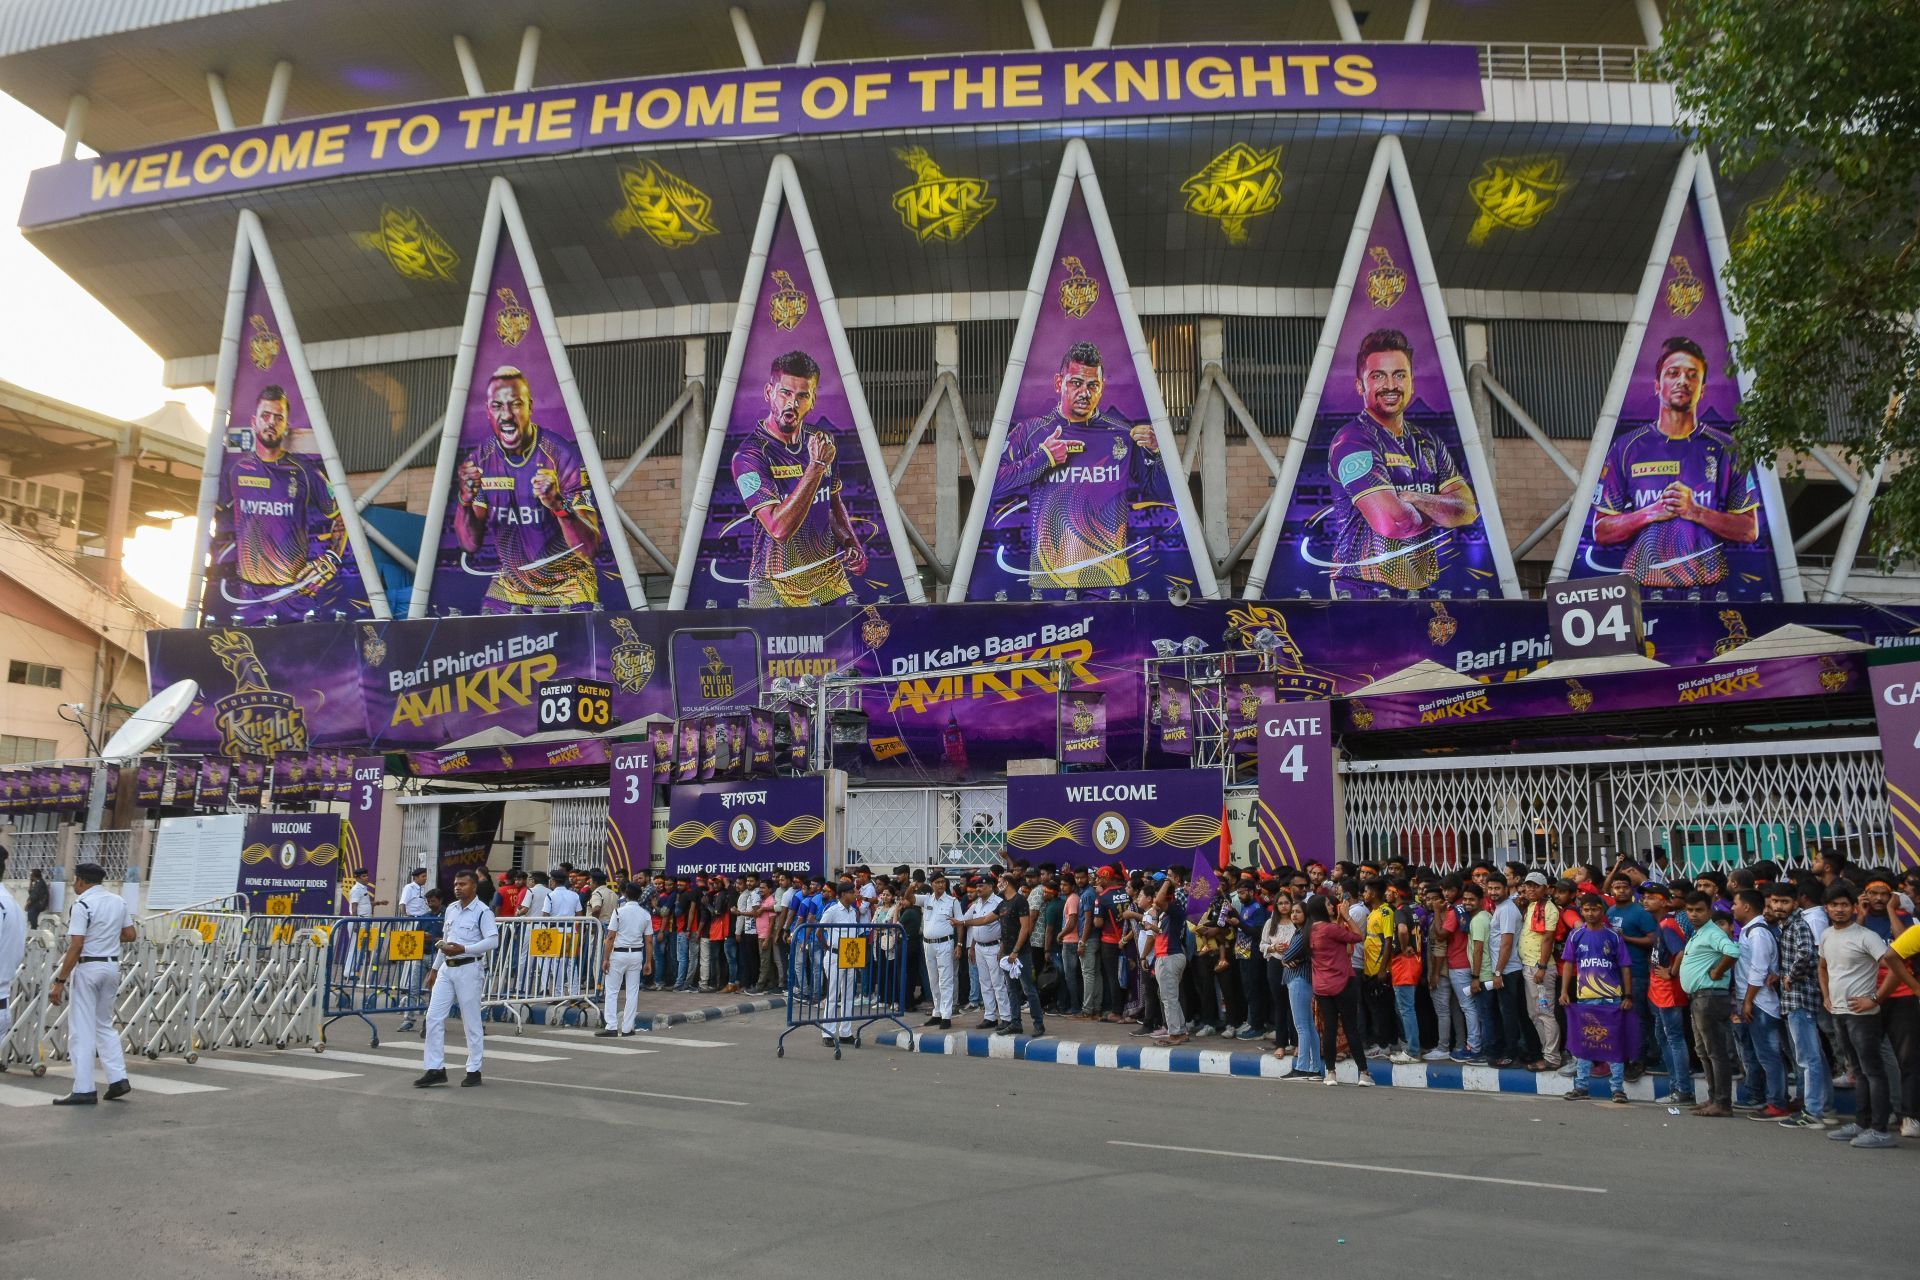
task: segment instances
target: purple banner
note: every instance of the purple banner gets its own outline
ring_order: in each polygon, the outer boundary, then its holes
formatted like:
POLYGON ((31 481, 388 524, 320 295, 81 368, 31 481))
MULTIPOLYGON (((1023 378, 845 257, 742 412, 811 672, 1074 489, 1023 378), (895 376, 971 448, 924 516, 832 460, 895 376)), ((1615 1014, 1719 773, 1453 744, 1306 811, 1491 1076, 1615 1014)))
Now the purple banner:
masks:
POLYGON ((1164 754, 1191 757, 1194 749, 1194 691, 1186 679, 1161 675, 1155 705, 1151 708, 1156 734, 1156 745, 1164 754))
POLYGON ((1091 121, 1194 113, 1475 112, 1484 106, 1477 51, 1469 45, 1245 43, 1048 52, 986 53, 695 73, 476 97, 307 119, 64 163, 32 174, 19 224, 30 228, 111 210, 273 188, 339 177, 693 140, 1058 121, 1091 121))
POLYGON ((234 763, 234 804, 239 807, 258 808, 262 802, 267 773, 265 763, 257 760, 241 760, 234 763))
POLYGON ((1081 867, 1120 864, 1129 870, 1218 864, 1224 808, 1223 773, 1215 769, 1170 769, 1166 770, 1021 776, 1008 779, 1007 857, 1081 867))
POLYGON ((653 724, 649 730, 652 764, 652 780, 655 785, 666 785, 672 783, 677 740, 677 725, 670 720, 653 724))
POLYGON ((1891 830, 1899 862, 1904 867, 1920 866, 1920 814, 1920 742, 1920 662, 1873 666, 1868 672, 1882 748, 1887 806, 1893 818, 1891 830))
POLYGON ((1099 691, 1075 689, 1063 695, 1060 701, 1060 723, 1059 727, 1060 757, 1063 763, 1108 765, 1105 694, 1099 691))
POLYGON ((1572 1056, 1592 1062, 1629 1062, 1638 1056, 1641 1040, 1638 1015, 1618 1004, 1590 1003, 1574 1003, 1567 1006, 1567 1051, 1572 1056))
POLYGON ((470 803, 451 803, 440 806, 436 851, 438 868, 435 880, 447 902, 454 901, 453 881, 459 871, 477 871, 487 866, 505 809, 505 801, 479 801, 470 803))
POLYGON ((1267 577, 1269 596, 1368 599, 1414 596, 1497 597, 1502 589, 1476 498, 1487 478, 1472 474, 1436 347, 1438 318, 1429 313, 1401 211, 1390 187, 1382 189, 1345 315, 1267 577))
POLYGON ((1273 672, 1256 670, 1238 672, 1226 678, 1223 696, 1226 700, 1226 731, 1231 751, 1241 755, 1256 754, 1260 743, 1260 727, 1269 707, 1279 700, 1279 679, 1273 672))
POLYGON ((724 417, 725 431, 686 603, 693 607, 770 607, 899 600, 905 595, 879 492, 890 483, 884 470, 874 471, 844 387, 856 371, 840 368, 830 343, 828 323, 789 208, 781 208, 754 304, 738 381, 730 406, 715 406, 724 417))
POLYGON ((229 802, 228 792, 232 769, 230 761, 216 757, 206 757, 200 763, 195 787, 194 806, 199 809, 225 811, 229 802))
POLYGON ((748 727, 749 739, 747 761, 747 774, 754 776, 764 776, 774 773, 775 724, 773 711, 754 709, 748 713, 748 727))
POLYGON ((687 784, 699 781, 701 737, 699 720, 695 717, 676 721, 676 743, 674 781, 678 784, 687 784))
POLYGON ((165 767, 157 763, 145 763, 137 766, 135 800, 136 805, 145 808, 157 808, 162 803, 163 785, 166 774, 165 767))
POLYGON ((408 763, 411 773, 418 777, 439 777, 476 774, 572 768, 607 764, 609 757, 609 745, 605 739, 586 738, 572 741, 528 743, 455 749, 438 752, 408 752, 408 763))
POLYGON ((1268 709, 1261 718, 1257 763, 1258 793, 1254 822, 1259 839, 1259 865, 1262 870, 1300 869, 1313 860, 1330 869, 1336 859, 1335 760, 1332 738, 1332 706, 1324 702, 1298 702, 1268 709))
POLYGON ((1626 572, 1642 585, 1644 599, 1772 600, 1779 597, 1780 583, 1760 479, 1752 463, 1743 463, 1732 434, 1737 421, 1739 390, 1730 368, 1730 346, 1718 281, 1713 271, 1697 202, 1689 199, 1666 256, 1667 263, 1595 489, 1570 578, 1626 572))
POLYGON ((262 813, 250 815, 245 824, 237 891, 247 896, 251 913, 268 915, 326 915, 334 912, 340 869, 341 822, 336 815, 315 814, 262 813))
POLYGON ((671 792, 665 873, 670 877, 721 872, 729 876, 750 872, 763 875, 778 870, 823 876, 829 871, 823 782, 817 777, 781 778, 676 788, 671 792))
POLYGON ((257 262, 250 267, 239 352, 229 396, 211 538, 200 612, 207 624, 225 622, 240 626, 317 618, 329 620, 370 616, 366 583, 349 544, 341 508, 328 481, 318 441, 257 262))
POLYGON ((151 631, 147 635, 149 669, 169 672, 168 682, 191 678, 199 684, 200 695, 169 734, 169 742, 228 757, 266 759, 284 751, 306 752, 318 747, 367 742, 370 727, 361 702, 362 664, 383 647, 374 624, 362 624, 372 640, 364 649, 356 649, 355 638, 362 633, 351 624, 313 623, 290 629, 231 629, 151 631))
POLYGON ((966 590, 967 600, 1057 600, 1086 593, 1087 599, 1164 598, 1171 587, 1194 587, 1194 557, 1174 502, 1168 471, 1179 459, 1162 459, 1142 386, 1142 374, 1131 355, 1111 279, 1113 269, 1102 253, 1081 187, 1076 182, 1054 251, 1030 346, 1008 368, 1021 379, 1001 451, 985 459, 994 483, 975 498, 973 518, 985 517, 966 590))
POLYGON ((383 802, 385 759, 381 756, 363 756, 349 759, 350 774, 347 795, 347 810, 341 827, 342 875, 349 876, 364 868, 377 883, 384 810, 383 802))
POLYGON ((649 872, 651 862, 655 759, 651 745, 625 743, 612 752, 609 785, 609 806, 605 848, 605 868, 615 883, 649 872))
POLYGON ((443 528, 426 531, 422 555, 434 555, 430 608, 441 614, 549 613, 628 607, 613 551, 591 464, 578 443, 589 424, 574 422, 560 391, 560 379, 508 227, 503 218, 487 282, 478 346, 467 391, 443 528))

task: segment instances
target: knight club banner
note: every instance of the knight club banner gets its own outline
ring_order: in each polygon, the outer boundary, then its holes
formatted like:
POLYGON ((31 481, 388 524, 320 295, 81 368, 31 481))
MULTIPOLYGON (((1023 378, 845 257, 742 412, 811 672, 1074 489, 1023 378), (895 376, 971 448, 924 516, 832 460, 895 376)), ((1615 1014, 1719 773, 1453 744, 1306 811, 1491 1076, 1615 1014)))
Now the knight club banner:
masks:
POLYGON ((952 598, 969 600, 1164 599, 1173 588, 1211 596, 1214 583, 1173 435, 1111 235, 1084 144, 1075 139, 1066 150, 985 451, 982 474, 992 479, 977 489, 959 552, 952 598))
POLYGON ((1672 229, 1645 278, 1636 316, 1645 315, 1644 328, 1632 326, 1609 392, 1555 568, 1555 577, 1577 578, 1626 572, 1640 584, 1643 599, 1769 600, 1782 598, 1782 586, 1767 505, 1772 489, 1753 460, 1743 458, 1731 434, 1737 422, 1740 389, 1730 367, 1731 347, 1725 298, 1709 250, 1699 188, 1693 177, 1701 161, 1689 153, 1676 180, 1663 230, 1672 229))
POLYGON ((886 468, 804 202, 789 161, 782 155, 772 165, 761 218, 702 458, 700 479, 682 545, 672 600, 674 607, 782 607, 922 599, 886 468))
POLYGON ((781 870, 822 877, 829 869, 825 816, 825 783, 817 775, 676 787, 671 793, 665 874, 671 877, 716 873, 732 876, 746 873, 767 874, 781 870))
POLYGON ((492 186, 435 473, 435 488, 417 567, 410 616, 571 612, 644 607, 622 526, 510 185, 498 178, 492 186))
POLYGON ((1337 843, 1335 775, 1336 766, 1332 735, 1333 705, 1322 701, 1288 703, 1266 709, 1260 718, 1257 757, 1258 796, 1254 822, 1260 845, 1259 864, 1262 870, 1298 869, 1315 860, 1329 870, 1340 855, 1337 843))
POLYGON ((1217 864, 1224 809, 1223 773, 1218 769, 1175 769, 1009 777, 1007 851, 1031 862, 1089 867, 1118 863, 1129 870, 1217 864))
POLYGON ((201 620, 246 626, 320 618, 385 616, 384 598, 374 607, 362 567, 365 543, 324 415, 317 399, 291 317, 275 306, 263 268, 265 238, 250 217, 242 221, 236 247, 236 270, 244 263, 244 292, 229 300, 218 410, 224 417, 210 439, 202 496, 203 578, 198 604, 201 620))
POLYGON ((340 876, 341 819, 336 815, 316 814, 259 813, 248 816, 244 829, 240 873, 236 891, 247 896, 251 913, 269 915, 332 915, 340 876))
POLYGON ((604 862, 610 878, 616 883, 648 871, 651 861, 651 826, 654 806, 655 756, 652 744, 626 744, 615 748, 611 756, 608 797, 609 805, 604 862))
POLYGON ((1304 446, 1290 489, 1278 495, 1268 528, 1278 519, 1277 537, 1263 536, 1247 591, 1273 598, 1373 599, 1417 597, 1480 598, 1518 593, 1498 507, 1436 284, 1397 140, 1382 140, 1348 253, 1313 372, 1320 378, 1301 405, 1292 438, 1304 446))

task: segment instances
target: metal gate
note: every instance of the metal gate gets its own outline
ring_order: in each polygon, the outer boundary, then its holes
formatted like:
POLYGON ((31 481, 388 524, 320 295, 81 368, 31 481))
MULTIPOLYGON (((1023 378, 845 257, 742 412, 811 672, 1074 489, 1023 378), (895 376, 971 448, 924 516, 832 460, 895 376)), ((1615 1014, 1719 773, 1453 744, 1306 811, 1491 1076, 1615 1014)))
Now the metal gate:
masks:
POLYGON ((1805 865, 1822 847, 1833 847, 1862 862, 1882 861, 1890 845, 1882 763, 1876 737, 1807 742, 1399 761, 1360 761, 1343 764, 1345 847, 1353 859, 1399 857, 1453 871, 1478 858, 1548 864, 1607 863, 1621 852, 1646 857, 1675 874, 1769 858, 1788 866, 1805 865))
POLYGON ((1003 857, 1006 822, 1006 787, 990 786, 948 788, 881 788, 849 790, 847 805, 847 864, 889 868, 898 865, 988 866, 1003 857))
POLYGON ((550 806, 547 858, 548 869, 565 861, 581 871, 604 866, 606 832, 609 819, 609 805, 605 794, 578 798, 554 799, 550 806))

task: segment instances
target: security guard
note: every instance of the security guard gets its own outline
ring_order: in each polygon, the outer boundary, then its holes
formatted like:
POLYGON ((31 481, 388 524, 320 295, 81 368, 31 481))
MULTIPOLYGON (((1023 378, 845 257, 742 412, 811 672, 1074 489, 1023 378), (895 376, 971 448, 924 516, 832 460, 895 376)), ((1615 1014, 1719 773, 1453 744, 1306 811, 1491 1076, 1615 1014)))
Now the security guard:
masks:
MULTIPOLYGON (((27 927, 25 913, 9 891, 0 882, 0 1042, 4 1041, 11 1027, 11 985, 24 957, 25 937, 27 927)), ((9 851, 0 844, 0 881, 4 880, 9 851)))
POLYGON ((55 1105, 95 1105, 99 1099, 94 1087, 94 1058, 96 1050, 108 1080, 107 1099, 115 1100, 131 1092, 119 1035, 114 1023, 115 1003, 120 980, 119 963, 121 946, 137 936, 122 898, 103 889, 105 871, 98 863, 80 863, 73 872, 79 894, 69 918, 69 944, 47 998, 50 1005, 58 1005, 71 992, 68 1039, 73 1069, 73 1091, 53 1101, 55 1105))
POLYGON ((637 999, 643 976, 652 976, 652 913, 640 902, 645 892, 644 885, 628 881, 623 887, 624 900, 614 911, 608 923, 609 937, 603 960, 605 995, 604 1026, 594 1034, 602 1038, 633 1035, 637 1012, 637 999), (621 991, 625 990, 624 1012, 621 1003, 621 991))
POLYGON ((820 935, 827 975, 826 1009, 840 1017, 840 1021, 823 1025, 822 1040, 831 1045, 854 1034, 852 1023, 847 1019, 862 969, 841 969, 838 952, 841 940, 867 933, 858 927, 863 923, 855 883, 844 879, 837 884, 838 900, 824 908, 819 917, 820 935))
POLYGON ((977 1028, 985 1030, 997 1029, 1003 1021, 1011 1021, 1013 1017, 1007 990, 1007 975, 999 964, 1001 949, 1001 928, 999 910, 1002 900, 989 882, 977 885, 979 895, 968 913, 956 921, 969 929, 968 940, 973 952, 973 963, 978 974, 985 1017, 977 1028))
POLYGON ((915 903, 922 909, 922 939, 928 972, 933 976, 934 1013, 922 1026, 950 1029, 956 992, 955 986, 957 955, 959 940, 956 922, 963 913, 964 907, 959 898, 949 893, 947 876, 938 872, 931 879, 932 893, 914 894, 915 903))
POLYGON ((438 977, 433 986, 427 1016, 423 1075, 413 1083, 422 1088, 448 1083, 444 1065, 445 1021, 456 1002, 465 1028, 468 1056, 462 1087, 480 1086, 484 1041, 481 1014, 483 982, 482 955, 497 948, 498 932, 492 908, 477 899, 478 880, 472 871, 462 870, 455 877, 456 902, 447 908, 433 966, 438 977))

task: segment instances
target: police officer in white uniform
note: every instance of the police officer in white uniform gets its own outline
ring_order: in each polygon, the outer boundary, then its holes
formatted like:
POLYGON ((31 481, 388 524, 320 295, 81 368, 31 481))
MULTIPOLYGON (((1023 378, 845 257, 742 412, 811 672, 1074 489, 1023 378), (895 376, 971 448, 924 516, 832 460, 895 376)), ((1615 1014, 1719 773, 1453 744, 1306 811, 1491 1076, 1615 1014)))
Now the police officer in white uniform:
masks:
POLYGON ((652 974, 652 913, 641 903, 645 887, 637 882, 628 882, 622 887, 623 899, 608 922, 609 937, 603 961, 605 993, 604 1026, 594 1034, 602 1038, 633 1035, 637 1012, 637 999, 643 977, 652 974), (625 993, 624 1010, 620 999, 623 989, 625 993))
POLYGON ((498 946, 497 926, 491 907, 477 899, 477 879, 472 871, 460 870, 455 879, 456 902, 445 911, 442 936, 433 965, 438 976, 430 996, 425 1037, 424 1072, 413 1084, 422 1088, 448 1083, 444 1065, 445 1021, 456 1002, 465 1028, 468 1056, 462 1087, 480 1086, 484 1043, 481 1013, 483 982, 482 956, 498 946))
POLYGON ((103 889, 105 871, 98 863, 80 863, 73 872, 79 895, 69 916, 69 944, 47 998, 55 1006, 71 995, 67 1034, 74 1075, 72 1092, 53 1101, 55 1105, 95 1105, 99 1098, 94 1086, 94 1058, 96 1050, 108 1081, 107 1099, 119 1099, 131 1091, 120 1040, 114 1021, 115 1005, 120 980, 119 963, 121 945, 137 936, 122 898, 103 889))
MULTIPOLYGON (((26 923, 25 912, 4 885, 0 883, 0 1041, 4 1041, 11 1027, 11 989, 14 978, 24 958, 26 923)), ((4 880, 9 851, 0 845, 0 880, 4 880)))
POLYGON ((852 1023, 848 1019, 862 969, 840 969, 838 951, 841 940, 861 932, 849 927, 863 924, 856 887, 852 881, 843 879, 837 885, 837 900, 826 907, 819 917, 819 935, 827 973, 826 1010, 831 1015, 838 1015, 839 1020, 823 1025, 822 1040, 831 1045, 854 1034, 852 1023))
MULTIPOLYGON (((425 892, 427 870, 423 865, 414 869, 407 884, 400 889, 399 904, 403 912, 409 919, 417 922, 424 919, 430 911, 425 892)), ((402 982, 407 991, 412 991, 419 982, 419 961, 408 962, 402 971, 402 982)), ((416 1022, 415 1017, 410 1013, 404 1017, 399 1030, 406 1031, 414 1029, 416 1022)))
POLYGON ((979 889, 980 897, 957 922, 969 929, 968 940, 973 950, 973 962, 979 976, 985 1017, 977 1029, 997 1029, 1003 1020, 1012 1020, 1007 987, 1007 974, 1000 968, 1001 928, 998 913, 1002 900, 991 884, 983 884, 979 889))
POLYGON ((915 894, 915 902, 922 910, 922 939, 927 970, 933 978, 934 1013, 922 1026, 950 1028, 956 994, 956 966, 959 941, 957 921, 965 911, 960 899, 948 892, 948 880, 944 874, 937 873, 931 878, 932 894, 915 894))

